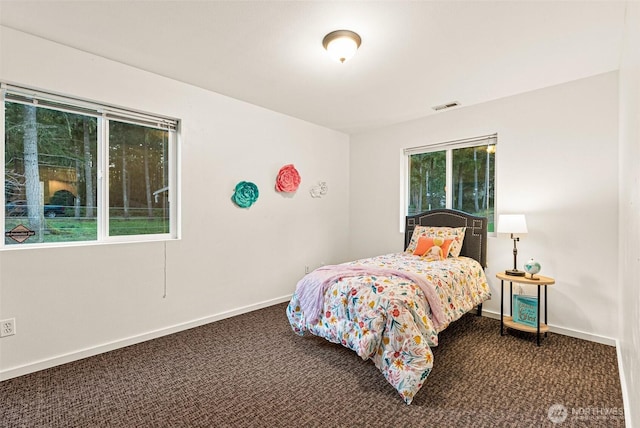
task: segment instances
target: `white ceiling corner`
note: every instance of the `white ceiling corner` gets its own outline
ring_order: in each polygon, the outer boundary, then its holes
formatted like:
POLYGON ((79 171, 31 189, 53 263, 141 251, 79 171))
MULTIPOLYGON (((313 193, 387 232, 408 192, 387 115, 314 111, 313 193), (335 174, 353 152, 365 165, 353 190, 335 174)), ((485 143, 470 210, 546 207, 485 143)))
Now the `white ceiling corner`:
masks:
POLYGON ((624 22, 625 1, 247 1, 128 1, 106 0, 80 1, 12 1, 0 0, 0 24, 79 49, 347 133, 353 133, 437 113, 430 107, 454 101, 470 105, 618 69, 624 22), (350 29, 360 34, 363 43, 355 57, 343 65, 333 61, 324 52, 321 42, 325 34, 336 29, 350 29))

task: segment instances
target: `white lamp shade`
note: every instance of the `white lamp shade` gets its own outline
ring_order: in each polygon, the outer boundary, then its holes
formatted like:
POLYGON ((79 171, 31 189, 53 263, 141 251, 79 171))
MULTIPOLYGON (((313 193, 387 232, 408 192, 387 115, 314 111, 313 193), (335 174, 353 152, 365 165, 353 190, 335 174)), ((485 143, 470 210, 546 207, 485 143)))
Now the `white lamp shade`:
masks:
POLYGON ((357 45, 355 41, 349 38, 345 37, 341 37, 330 42, 327 47, 327 51, 331 57, 340 62, 344 62, 348 60, 354 56, 357 50, 357 45))
POLYGON ((354 56, 361 42, 359 35, 349 30, 338 30, 326 35, 323 41, 323 45, 331 57, 337 61, 343 63, 354 56))
POLYGON ((499 215, 498 221, 497 232, 499 233, 516 234, 520 235, 528 233, 525 216, 524 214, 505 214, 499 215))

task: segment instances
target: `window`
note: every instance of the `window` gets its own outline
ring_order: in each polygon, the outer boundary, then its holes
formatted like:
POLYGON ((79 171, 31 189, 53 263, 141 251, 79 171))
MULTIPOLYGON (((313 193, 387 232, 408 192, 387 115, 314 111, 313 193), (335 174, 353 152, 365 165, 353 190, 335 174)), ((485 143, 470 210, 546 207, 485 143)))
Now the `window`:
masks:
POLYGON ((177 120, 153 116, 2 84, 4 139, 4 205, 5 246, 76 242, 170 239, 176 237, 176 168, 177 120))
POLYGON ((407 214, 412 215, 428 210, 440 208, 451 208, 488 218, 488 232, 494 232, 495 178, 495 159, 497 135, 493 135, 429 146, 407 149, 403 152, 408 158, 407 197, 407 214))

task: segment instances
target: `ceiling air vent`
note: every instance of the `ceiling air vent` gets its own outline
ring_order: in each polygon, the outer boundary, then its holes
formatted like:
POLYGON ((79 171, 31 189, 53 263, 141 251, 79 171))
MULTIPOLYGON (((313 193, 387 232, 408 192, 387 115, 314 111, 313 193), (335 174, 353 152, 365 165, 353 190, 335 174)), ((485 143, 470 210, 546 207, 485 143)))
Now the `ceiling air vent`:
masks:
POLYGON ((453 101, 455 102, 452 102, 436 106, 432 107, 435 111, 438 111, 455 107, 460 105, 457 101, 453 101))

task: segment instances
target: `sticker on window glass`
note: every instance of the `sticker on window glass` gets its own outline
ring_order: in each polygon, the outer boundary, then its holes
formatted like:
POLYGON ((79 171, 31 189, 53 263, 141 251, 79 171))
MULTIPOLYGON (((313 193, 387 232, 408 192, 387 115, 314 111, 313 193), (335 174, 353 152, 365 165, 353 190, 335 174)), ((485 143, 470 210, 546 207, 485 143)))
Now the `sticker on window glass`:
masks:
POLYGON ((25 225, 20 224, 11 230, 5 233, 5 237, 10 238, 19 243, 23 243, 25 241, 30 237, 35 235, 35 231, 31 230, 24 226, 25 225))

